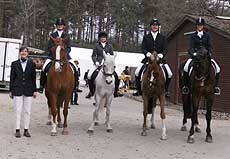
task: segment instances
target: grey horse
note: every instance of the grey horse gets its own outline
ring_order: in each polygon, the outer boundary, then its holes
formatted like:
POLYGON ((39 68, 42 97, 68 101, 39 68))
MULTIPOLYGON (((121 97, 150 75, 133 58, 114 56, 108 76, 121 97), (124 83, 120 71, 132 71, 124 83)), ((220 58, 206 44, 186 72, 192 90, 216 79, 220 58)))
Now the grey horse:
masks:
POLYGON ((110 109, 111 103, 113 99, 113 95, 115 87, 115 79, 113 73, 114 75, 115 67, 115 62, 116 54, 114 55, 107 54, 104 52, 103 51, 104 61, 104 62, 100 71, 95 81, 96 87, 94 96, 95 100, 95 109, 93 113, 93 121, 87 132, 91 135, 94 131, 94 126, 99 124, 98 123, 99 117, 98 119, 99 111, 100 111, 104 109, 105 106, 106 110, 106 122, 107 132, 111 133, 112 132, 113 132, 112 128, 110 124, 110 109))

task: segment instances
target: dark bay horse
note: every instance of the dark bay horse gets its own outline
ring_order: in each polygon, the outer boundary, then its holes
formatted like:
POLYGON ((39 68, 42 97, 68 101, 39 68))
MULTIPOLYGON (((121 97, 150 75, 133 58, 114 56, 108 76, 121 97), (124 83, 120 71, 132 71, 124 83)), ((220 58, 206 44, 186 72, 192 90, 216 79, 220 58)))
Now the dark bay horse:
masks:
POLYGON ((152 120, 151 128, 155 128, 154 121, 154 113, 156 105, 157 100, 159 98, 161 111, 160 114, 162 121, 162 132, 161 137, 162 141, 167 139, 166 132, 165 120, 166 116, 164 111, 165 103, 165 80, 163 72, 160 66, 159 58, 156 52, 154 52, 149 58, 149 63, 146 69, 143 74, 142 79, 142 96, 144 101, 144 105, 143 118, 144 116, 143 130, 141 134, 142 136, 146 136, 147 134, 146 129, 147 131, 147 125, 146 120, 148 113, 149 109, 152 113, 152 120))
POLYGON ((74 87, 74 77, 73 70, 72 70, 67 58, 67 55, 65 51, 64 46, 65 39, 60 38, 56 38, 50 37, 52 41, 53 44, 52 51, 53 58, 51 67, 49 69, 47 79, 46 91, 45 93, 48 101, 49 111, 51 112, 53 119, 51 120, 52 124, 52 127, 51 136, 57 136, 57 129, 56 131, 57 123, 58 122, 59 127, 62 127, 61 120, 60 112, 60 108, 64 103, 64 108, 63 112, 64 116, 64 121, 62 134, 68 134, 67 125, 68 106, 74 87))
POLYGON ((211 117, 212 107, 214 100, 215 77, 215 71, 213 66, 212 65, 210 56, 205 48, 201 48, 201 49, 197 51, 197 55, 193 57, 193 66, 192 64, 193 69, 190 76, 190 82, 191 88, 190 86, 191 98, 191 107, 192 105, 191 112, 191 120, 192 122, 191 127, 187 141, 189 143, 194 143, 194 139, 195 125, 197 121, 197 118, 199 103, 202 97, 205 99, 205 103, 207 111, 206 114, 206 118, 207 124, 206 133, 207 133, 205 141, 209 143, 213 142, 212 141, 211 128, 210 126, 211 122, 211 117))

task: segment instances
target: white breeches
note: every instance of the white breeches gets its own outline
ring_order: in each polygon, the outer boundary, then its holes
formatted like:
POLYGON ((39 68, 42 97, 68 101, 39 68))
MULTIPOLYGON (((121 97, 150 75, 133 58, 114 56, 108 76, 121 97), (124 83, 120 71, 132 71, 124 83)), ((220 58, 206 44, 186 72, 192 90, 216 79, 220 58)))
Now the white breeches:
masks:
MULTIPOLYGON (((168 77, 168 78, 172 78, 173 73, 172 72, 168 64, 163 64, 165 67, 167 71, 168 77)), ((140 63, 135 71, 135 76, 139 77, 137 76, 139 76, 139 73, 141 69, 144 64, 142 63, 140 63)))
POLYGON ((167 71, 168 77, 168 78, 172 78, 173 74, 168 64, 163 64, 167 71))
POLYGON ((32 100, 33 97, 19 96, 14 96, 13 99, 14 108, 16 117, 16 129, 20 129, 20 124, 21 116, 22 108, 24 111, 24 129, 29 129, 30 119, 31 110, 32 100))
MULTIPOLYGON (((46 67, 52 60, 50 59, 46 59, 46 60, 42 68, 42 71, 44 71, 46 67)), ((78 70, 78 68, 76 64, 75 64, 73 59, 70 59, 69 62, 74 65, 74 66, 76 70, 77 72, 78 70)))
POLYGON ((92 65, 89 70, 88 76, 88 80, 89 78, 90 80, 93 73, 98 67, 99 66, 93 65, 92 65))

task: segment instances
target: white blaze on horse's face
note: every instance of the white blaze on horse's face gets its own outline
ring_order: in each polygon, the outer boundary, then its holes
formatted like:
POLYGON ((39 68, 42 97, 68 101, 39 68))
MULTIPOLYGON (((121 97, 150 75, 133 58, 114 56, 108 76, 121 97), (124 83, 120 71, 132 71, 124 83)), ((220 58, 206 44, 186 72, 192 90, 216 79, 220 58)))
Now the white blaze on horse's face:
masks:
POLYGON ((59 62, 56 62, 59 61, 60 61, 60 56, 61 46, 57 46, 56 51, 56 56, 55 60, 58 60, 56 61, 55 61, 55 70, 56 72, 60 72, 61 68, 61 66, 59 62))

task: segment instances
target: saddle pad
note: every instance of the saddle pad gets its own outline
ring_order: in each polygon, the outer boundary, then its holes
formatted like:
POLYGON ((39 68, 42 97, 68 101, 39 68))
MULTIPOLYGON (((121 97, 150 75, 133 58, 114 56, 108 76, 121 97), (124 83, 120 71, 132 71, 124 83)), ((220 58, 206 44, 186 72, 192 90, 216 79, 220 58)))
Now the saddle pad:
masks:
MULTIPOLYGON (((168 74, 166 69, 163 64, 160 64, 160 66, 162 70, 164 77, 165 81, 168 77, 168 74)), ((141 82, 142 80, 143 74, 145 71, 148 65, 148 63, 145 68, 144 65, 141 67, 144 67, 142 72, 141 75, 141 82)))

